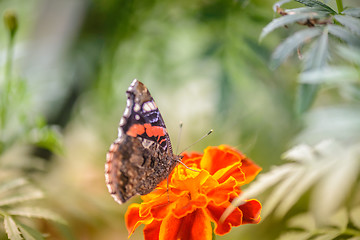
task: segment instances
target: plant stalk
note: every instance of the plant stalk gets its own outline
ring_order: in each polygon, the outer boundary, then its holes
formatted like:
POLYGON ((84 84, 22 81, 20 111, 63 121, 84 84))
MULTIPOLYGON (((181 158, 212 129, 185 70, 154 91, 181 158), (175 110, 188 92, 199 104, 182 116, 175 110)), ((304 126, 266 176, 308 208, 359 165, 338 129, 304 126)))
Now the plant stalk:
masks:
POLYGON ((339 13, 343 12, 344 9, 343 6, 342 0, 336 0, 338 12, 339 13))

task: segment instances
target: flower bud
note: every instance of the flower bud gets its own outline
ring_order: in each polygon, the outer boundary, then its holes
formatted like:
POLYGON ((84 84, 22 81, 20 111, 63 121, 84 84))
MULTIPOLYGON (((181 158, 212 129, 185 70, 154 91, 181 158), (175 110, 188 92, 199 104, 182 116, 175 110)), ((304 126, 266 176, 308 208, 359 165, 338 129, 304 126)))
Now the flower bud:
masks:
POLYGON ((13 38, 16 32, 18 27, 18 23, 17 16, 15 12, 15 11, 8 9, 7 11, 6 9, 3 15, 3 18, 5 26, 9 31, 10 33, 11 38, 13 38))

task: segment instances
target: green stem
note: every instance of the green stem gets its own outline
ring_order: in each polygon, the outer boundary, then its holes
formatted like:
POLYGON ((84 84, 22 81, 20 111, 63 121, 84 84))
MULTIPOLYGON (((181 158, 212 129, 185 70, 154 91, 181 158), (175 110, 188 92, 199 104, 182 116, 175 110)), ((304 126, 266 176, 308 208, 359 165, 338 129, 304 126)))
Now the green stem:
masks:
POLYGON ((338 13, 340 13, 344 10, 342 0, 336 0, 337 5, 338 13))
MULTIPOLYGON (((7 117, 9 106, 10 99, 12 88, 12 70, 13 56, 14 34, 9 34, 9 40, 6 53, 6 63, 4 73, 4 87, 2 91, 2 97, 0 105, 0 133, 3 133, 5 129, 6 125, 7 117)), ((0 134, 0 154, 2 153, 3 143, 4 142, 3 135, 0 134)))

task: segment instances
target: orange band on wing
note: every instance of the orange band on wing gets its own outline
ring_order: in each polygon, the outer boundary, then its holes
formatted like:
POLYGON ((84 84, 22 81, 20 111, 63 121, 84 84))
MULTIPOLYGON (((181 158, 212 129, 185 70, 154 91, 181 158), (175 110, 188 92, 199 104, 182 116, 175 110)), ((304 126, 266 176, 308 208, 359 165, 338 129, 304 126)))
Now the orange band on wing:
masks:
POLYGON ((135 124, 133 125, 132 125, 126 133, 128 135, 133 137, 137 137, 139 135, 143 135, 141 134, 145 133, 145 129, 143 125, 139 124, 135 124))
POLYGON ((156 136, 160 137, 165 135, 165 132, 163 127, 155 126, 151 126, 151 124, 147 124, 149 123, 145 124, 144 125, 144 126, 146 130, 146 132, 149 137, 156 136))

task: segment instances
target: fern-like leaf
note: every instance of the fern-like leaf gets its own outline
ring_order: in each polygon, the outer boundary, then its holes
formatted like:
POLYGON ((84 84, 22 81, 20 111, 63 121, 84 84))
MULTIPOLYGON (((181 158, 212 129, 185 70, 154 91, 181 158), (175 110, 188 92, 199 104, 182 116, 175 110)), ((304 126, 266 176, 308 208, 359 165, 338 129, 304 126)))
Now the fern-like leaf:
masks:
POLYGON ((358 36, 356 36, 350 32, 350 31, 345 28, 341 26, 329 24, 328 27, 329 33, 335 36, 349 44, 349 45, 358 46, 360 45, 360 41, 358 36))
POLYGON ((360 35, 360 19, 354 17, 343 15, 337 15, 336 14, 335 19, 350 30, 358 35, 360 35))
POLYGON ((359 18, 360 16, 360 8, 349 8, 345 10, 342 13, 342 14, 350 16, 359 18))
POLYGON ((26 225, 21 223, 17 222, 17 224, 21 232, 21 233, 25 240, 43 240, 45 239, 43 235, 38 231, 37 230, 26 225))
POLYGON ((359 72, 354 68, 353 67, 345 66, 340 66, 338 67, 327 67, 320 69, 313 70, 302 73, 299 76, 299 81, 300 83, 311 84, 320 84, 324 83, 331 84, 336 84, 338 85, 343 84, 356 83, 360 78, 359 72))
POLYGON ((42 208, 38 207, 18 207, 14 208, 12 208, 6 212, 11 215, 15 215, 27 217, 32 218, 41 218, 50 220, 64 224, 66 224, 66 221, 60 217, 60 216, 53 212, 47 209, 42 208))
POLYGON ((16 179, 11 180, 7 180, 5 181, 0 183, 0 193, 3 193, 19 187, 21 187, 29 183, 28 182, 26 179, 22 178, 18 178, 16 179))
POLYGON ((282 43, 278 46, 272 55, 272 59, 271 66, 273 68, 277 68, 285 60, 298 48, 305 42, 309 41, 313 38, 321 34, 321 30, 316 28, 309 28, 311 29, 307 29, 296 32, 296 33, 289 37, 282 43))
POLYGON ((11 196, 4 198, 3 197, 0 201, 0 206, 15 204, 31 200, 40 199, 44 197, 44 195, 42 191, 38 190, 32 190, 34 191, 26 192, 25 192, 20 195, 15 196, 11 196))
POLYGON ((23 239, 19 230, 19 229, 14 220, 11 216, 7 215, 5 215, 4 220, 4 224, 5 230, 9 239, 12 240, 21 240, 23 239))
POLYGON ((298 22, 298 21, 302 21, 306 20, 310 18, 316 18, 319 16, 315 13, 300 13, 302 14, 287 15, 277 18, 273 20, 265 27, 264 27, 260 36, 260 41, 268 34, 278 28, 281 27, 298 22))
POLYGON ((332 8, 325 4, 319 1, 315 0, 295 0, 295 1, 303 4, 309 7, 320 9, 327 12, 332 14, 336 14, 336 10, 335 12, 332 8))

